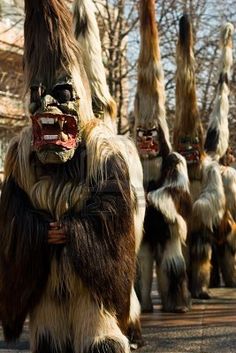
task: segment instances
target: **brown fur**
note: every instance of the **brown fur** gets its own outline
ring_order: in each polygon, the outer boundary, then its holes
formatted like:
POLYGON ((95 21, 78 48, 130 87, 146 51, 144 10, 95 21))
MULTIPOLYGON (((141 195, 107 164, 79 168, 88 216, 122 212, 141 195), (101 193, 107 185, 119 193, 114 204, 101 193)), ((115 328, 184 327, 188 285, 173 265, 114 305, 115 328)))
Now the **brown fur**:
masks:
POLYGON ((106 82, 106 71, 103 63, 102 50, 99 29, 95 14, 96 10, 92 0, 87 0, 83 1, 79 0, 75 0, 73 7, 73 18, 75 37, 83 49, 82 54, 85 68, 89 81, 92 95, 93 111, 96 117, 101 119, 109 123, 111 118, 114 125, 117 115, 117 110, 116 103, 110 94, 108 86, 106 82))
POLYGON ((222 28, 221 35, 220 45, 221 49, 221 54, 218 65, 218 83, 216 87, 216 95, 214 104, 213 109, 209 117, 208 127, 204 146, 207 153, 214 159, 218 161, 223 158, 226 153, 229 146, 229 129, 228 124, 229 102, 229 98, 230 90, 229 83, 233 64, 232 47, 232 39, 234 28, 232 24, 226 22, 226 25, 222 28))
POLYGON ((180 20, 179 41, 178 39, 176 58, 177 63, 176 84, 176 115, 173 140, 175 149, 178 149, 179 137, 187 135, 193 138, 198 135, 201 152, 203 152, 203 131, 198 109, 197 104, 196 90, 195 73, 195 62, 193 50, 193 37, 191 24, 187 16, 185 15, 180 20))
POLYGON ((192 261, 191 266, 191 293, 193 298, 204 299, 209 299, 210 297, 208 290, 210 281, 211 261, 210 263, 211 252, 209 244, 207 248, 208 252, 208 257, 204 260, 198 262, 192 261))
POLYGON ((222 219, 221 223, 217 229, 214 233, 214 236, 216 241, 219 245, 225 243, 226 241, 227 236, 231 231, 234 225, 234 222, 232 217, 229 211, 226 211, 223 218, 222 219))
MULTIPOLYGON (((41 353, 47 348, 56 351, 67 347, 68 342, 71 350, 84 352, 89 350, 94 351, 107 347, 117 352, 128 353, 128 341, 126 337, 130 315, 130 299, 133 286, 135 269, 135 235, 134 226, 138 227, 134 212, 136 204, 133 195, 125 146, 105 124, 89 115, 90 97, 87 91, 87 97, 72 109, 75 119, 82 120, 79 138, 69 159, 51 164, 48 160, 41 161, 38 151, 32 145, 33 127, 27 127, 12 141, 7 154, 5 166, 5 177, 0 202, 0 316, 6 340, 16 340, 21 333, 24 320, 28 314, 30 319, 31 349, 41 353), (49 243, 50 222, 60 221, 66 240, 64 244, 49 243), (83 111, 88 113, 81 118, 83 111), (110 336, 114 344, 109 343, 110 336)), ((25 27, 25 69, 27 89, 33 82, 46 84, 50 96, 53 85, 66 75, 76 92, 84 94, 84 85, 87 81, 81 74, 83 67, 77 60, 78 49, 73 37, 69 11, 62 0, 37 0, 33 2, 26 0, 25 5, 26 14, 25 27)), ((46 154, 52 151, 53 143, 43 149, 46 154)), ((141 165, 137 170, 141 176, 141 165)), ((73 104, 72 98, 68 104, 73 104)))
POLYGON ((227 210, 225 213, 221 223, 214 233, 214 237, 213 258, 212 257, 213 266, 211 276, 211 286, 221 286, 219 273, 221 271, 224 284, 228 287, 235 287, 236 285, 235 257, 236 251, 235 245, 236 243, 236 225, 230 212, 227 210))
POLYGON ((233 163, 235 162, 235 157, 233 153, 232 147, 228 147, 226 152, 224 156, 221 159, 220 157, 219 163, 224 166, 229 166, 233 163))
MULTIPOLYGON (((151 288, 154 261, 157 269, 158 288, 161 294, 163 310, 168 311, 187 311, 190 306, 189 295, 187 289, 187 278, 185 262, 182 253, 181 244, 186 235, 186 224, 183 218, 176 211, 175 205, 182 208, 181 202, 187 203, 188 181, 185 161, 178 154, 170 153, 171 149, 168 126, 166 122, 165 101, 164 78, 161 62, 158 33, 155 17, 155 0, 140 0, 140 23, 141 45, 138 66, 138 78, 137 91, 135 99, 135 125, 137 137, 137 144, 140 149, 140 155, 143 163, 145 186, 147 193, 148 204, 144 222, 144 237, 138 257, 139 263, 139 275, 137 283, 137 288, 143 311, 152 311, 151 288), (139 129, 145 131, 144 138, 148 135, 146 131, 154 128, 157 130, 160 147, 157 156, 142 154, 142 145, 139 146, 139 129), (178 195, 174 201, 170 189, 178 195)), ((182 209, 184 214, 186 210, 182 209)))
MULTIPOLYGON (((141 0, 140 3, 140 16, 141 38, 141 46, 139 60, 139 65, 143 67, 149 64, 150 60, 156 62, 160 62, 160 52, 157 25, 155 17, 155 0, 141 0)), ((152 87, 148 86, 148 90, 152 87)), ((141 81, 140 84, 145 83, 141 81)))
POLYGON ((68 71, 70 65, 76 64, 78 57, 79 49, 74 38, 72 30, 72 20, 71 15, 64 1, 62 0, 34 0, 33 2, 30 0, 25 0, 25 12, 26 14, 24 28, 25 28, 24 35, 25 44, 24 61, 24 69, 26 81, 26 91, 29 87, 36 80, 45 84, 51 85, 58 70, 65 69, 63 70, 68 71))
POLYGON ((177 212, 187 221, 191 215, 192 207, 192 200, 190 195, 188 192, 181 190, 177 188, 171 188, 170 191, 170 193, 174 201, 177 212))
POLYGON ((169 133, 165 115, 165 102, 164 77, 161 62, 159 44, 158 32, 155 17, 155 0, 145 0, 140 2, 140 26, 141 44, 138 62, 138 74, 137 91, 135 101, 135 128, 151 129, 154 125, 159 131, 159 138, 161 142, 161 146, 163 155, 168 154, 171 148, 169 138, 169 133))
POLYGON ((49 259, 50 249, 47 244, 46 239, 47 239, 48 223, 51 217, 47 213, 39 210, 34 210, 28 197, 18 186, 11 176, 3 185, 0 208, 0 230, 1 236, 0 259, 0 315, 6 340, 14 340, 20 335, 25 318, 28 313, 38 302, 42 294, 45 287, 49 271, 49 259))
MULTIPOLYGON (((78 150, 73 159, 64 165, 54 166, 53 170, 41 166, 36 157, 30 156, 32 164, 36 167, 36 181, 45 180, 53 174, 52 182, 55 192, 61 184, 72 182, 77 193, 76 185, 83 184, 85 189, 90 184, 90 195, 81 206, 80 212, 75 205, 59 218, 65 228, 68 240, 66 246, 68 255, 72 265, 78 276, 91 292, 93 298, 110 312, 115 312, 121 329, 126 333, 129 314, 130 296, 131 287, 134 279, 135 262, 135 242, 132 216, 133 212, 127 168, 121 156, 117 155, 108 159, 103 167, 106 172, 106 179, 102 179, 97 183, 94 179, 87 180, 86 173, 87 158, 86 153, 86 143, 84 142, 78 150)), ((34 194, 30 194, 32 199, 17 185, 17 181, 10 176, 5 180, 2 191, 0 220, 1 242, 0 252, 1 256, 1 269, 0 273, 3 285, 0 289, 0 316, 3 323, 6 339, 12 340, 19 336, 25 317, 37 304, 42 295, 48 277, 51 251, 55 252, 55 248, 47 244, 48 223, 54 218, 43 204, 36 209, 33 205, 39 203, 41 199, 34 200, 34 194), (11 219, 15 219, 12 227, 11 219), (14 282, 8 279, 15 278, 14 282)), ((15 170, 21 166, 15 161, 15 170)), ((17 153, 15 146, 10 153, 17 153)), ((9 163, 15 158, 6 158, 9 163)), ((64 195, 64 199, 70 195, 64 195)))

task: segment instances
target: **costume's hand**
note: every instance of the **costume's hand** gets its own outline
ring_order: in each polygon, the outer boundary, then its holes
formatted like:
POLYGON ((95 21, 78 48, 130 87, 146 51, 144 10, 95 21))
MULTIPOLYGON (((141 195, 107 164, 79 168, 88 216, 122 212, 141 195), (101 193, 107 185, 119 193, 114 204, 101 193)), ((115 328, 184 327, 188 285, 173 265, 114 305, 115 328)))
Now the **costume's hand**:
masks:
POLYGON ((51 222, 49 225, 50 227, 48 231, 48 243, 51 244, 62 244, 66 243, 66 237, 65 232, 60 222, 51 222))

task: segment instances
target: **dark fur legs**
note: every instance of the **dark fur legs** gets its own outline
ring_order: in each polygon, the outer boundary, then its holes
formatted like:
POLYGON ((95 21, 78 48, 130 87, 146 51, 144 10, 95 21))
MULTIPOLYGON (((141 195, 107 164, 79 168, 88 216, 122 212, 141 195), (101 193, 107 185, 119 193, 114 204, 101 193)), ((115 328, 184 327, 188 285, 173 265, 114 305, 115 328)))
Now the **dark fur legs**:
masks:
POLYGON ((224 245, 222 257, 220 253, 219 260, 220 258, 219 262, 223 280, 225 284, 226 287, 236 287, 236 256, 235 251, 232 250, 228 243, 224 244, 224 245))
POLYGON ((205 230, 205 232, 191 234, 190 245, 190 258, 189 262, 190 266, 190 287, 191 293, 193 298, 204 299, 209 299, 210 295, 208 291, 210 284, 211 265, 212 247, 210 237, 210 233, 205 230))
POLYGON ((220 275, 221 273, 223 282, 226 287, 236 287, 236 254, 234 248, 227 242, 219 245, 215 245, 213 252, 212 265, 213 266, 211 274, 211 287, 219 287, 221 284, 220 279, 221 279, 220 275))
MULTIPOLYGON (((210 273, 211 269, 210 258, 203 261, 192 261, 191 268, 191 293, 193 298, 204 299, 209 299, 210 295, 208 290, 210 282, 210 273)), ((209 252, 210 254, 210 249, 209 252)))
MULTIPOLYGON (((45 333, 45 335, 41 337, 38 343, 38 345, 33 352, 34 353, 73 353, 77 352, 73 349, 72 343, 69 343, 60 347, 56 346, 51 337, 49 333, 45 333)), ((98 340, 90 346, 88 350, 86 349, 83 353, 123 353, 125 352, 125 350, 121 343, 117 341, 110 338, 103 338, 102 340, 98 340)))
POLYGON ((129 338, 130 347, 132 350, 137 349, 143 346, 144 345, 144 341, 142 337, 141 326, 140 320, 135 321, 137 322, 133 322, 129 324, 127 334, 128 340, 129 338))
POLYGON ((170 239, 164 245, 164 249, 159 243, 156 247, 155 255, 149 244, 145 243, 142 244, 139 255, 139 274, 137 282, 137 291, 141 306, 142 312, 153 312, 153 307, 151 297, 151 292, 153 273, 153 264, 155 259, 156 261, 158 288, 161 298, 163 311, 170 312, 185 312, 189 310, 191 306, 191 301, 190 294, 188 290, 187 275, 185 261, 182 252, 180 239, 170 239))
POLYGON ((159 266, 157 266, 157 270, 158 288, 160 293, 162 304, 162 310, 166 312, 177 312, 182 313, 186 312, 190 309, 191 305, 191 299, 190 294, 188 290, 188 285, 186 267, 185 260, 182 254, 180 239, 171 239, 166 243, 164 252, 162 260, 159 266))
POLYGON ((212 249, 211 266, 210 283, 210 287, 214 288, 219 287, 220 287, 221 283, 221 279, 219 263, 219 259, 217 246, 214 244, 213 243, 212 249))
POLYGON ((92 344, 88 351, 88 353, 123 353, 125 352, 124 348, 121 344, 121 343, 110 338, 104 338, 104 339, 92 344))
POLYGON ((69 293, 74 293, 66 299, 55 294, 55 283, 54 269, 52 265, 52 273, 45 294, 39 304, 30 315, 30 337, 31 349, 33 353, 75 353, 79 352, 84 353, 96 351, 96 347, 101 347, 112 346, 111 352, 124 353, 129 353, 129 342, 118 326, 116 317, 112 313, 108 313, 104 308, 94 301, 87 289, 72 273, 68 273, 68 277, 71 285, 69 293), (109 344, 103 343, 109 341, 109 344))
POLYGON ((37 345, 33 351, 33 353, 75 353, 72 346, 72 343, 68 341, 67 343, 60 346, 57 346, 53 340, 49 332, 45 332, 44 335, 40 336, 37 345))

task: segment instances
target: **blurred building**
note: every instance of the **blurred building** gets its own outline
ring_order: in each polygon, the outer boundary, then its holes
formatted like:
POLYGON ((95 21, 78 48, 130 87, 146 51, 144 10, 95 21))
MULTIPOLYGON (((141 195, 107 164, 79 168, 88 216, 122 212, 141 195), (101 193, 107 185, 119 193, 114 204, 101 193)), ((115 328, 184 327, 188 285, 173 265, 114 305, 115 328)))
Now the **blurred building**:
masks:
POLYGON ((2 173, 5 154, 9 141, 20 129, 27 124, 27 120, 23 103, 23 81, 22 66, 23 44, 23 20, 21 11, 22 9, 16 7, 17 3, 15 1, 7 0, 1 0, 0 15, 0 174, 2 173))

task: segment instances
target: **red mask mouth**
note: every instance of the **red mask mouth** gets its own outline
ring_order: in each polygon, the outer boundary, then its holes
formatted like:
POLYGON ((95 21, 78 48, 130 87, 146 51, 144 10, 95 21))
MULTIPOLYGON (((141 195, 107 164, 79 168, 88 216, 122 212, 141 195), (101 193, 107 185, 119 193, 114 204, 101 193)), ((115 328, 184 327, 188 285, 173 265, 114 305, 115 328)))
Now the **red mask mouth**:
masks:
POLYGON ((40 150, 46 146, 57 146, 62 148, 69 149, 75 148, 77 144, 78 128, 77 122, 76 118, 72 115, 60 114, 45 113, 41 114, 38 114, 31 116, 33 131, 33 145, 36 150, 40 150))
POLYGON ((141 139, 137 141, 137 146, 140 154, 142 155, 157 156, 160 152, 159 144, 155 141, 154 142, 153 138, 150 138, 147 140, 139 138, 141 139))
POLYGON ((187 148, 184 146, 179 146, 177 149, 178 152, 184 157, 185 157, 187 164, 198 164, 200 161, 200 152, 198 148, 199 147, 195 147, 187 148))

